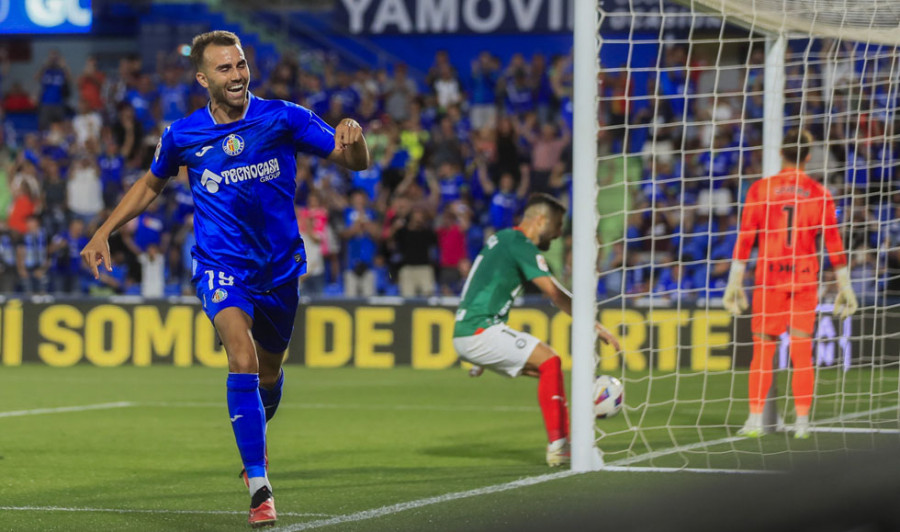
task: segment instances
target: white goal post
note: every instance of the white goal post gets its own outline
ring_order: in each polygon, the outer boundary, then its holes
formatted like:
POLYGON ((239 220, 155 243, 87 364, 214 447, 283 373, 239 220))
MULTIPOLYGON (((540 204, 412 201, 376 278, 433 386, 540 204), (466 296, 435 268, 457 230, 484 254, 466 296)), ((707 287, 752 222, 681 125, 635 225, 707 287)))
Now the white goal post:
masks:
MULTIPOLYGON (((572 470, 639 465, 747 469, 777 468, 802 455, 871 447, 900 433, 900 329, 899 300, 892 290, 900 285, 900 134, 900 2, 888 0, 678 0, 581 0, 574 2, 574 92, 572 254, 572 470), (782 132, 789 126, 816 130, 814 175, 832 191, 861 306, 859 316, 842 323, 830 317, 828 263, 820 265, 822 285, 814 357, 817 370, 811 441, 801 445, 778 433, 751 443, 735 435, 747 411, 747 353, 752 351, 748 319, 725 320, 716 286, 730 259, 712 245, 733 238, 742 195, 753 180, 779 172, 782 132), (597 421, 593 414, 593 380, 598 373, 614 374, 625 382, 626 407, 617 418, 597 421), (625 336, 623 354, 597 349, 594 323, 597 318, 625 336), (673 94, 662 78, 679 69, 684 85, 673 94), (708 236, 689 258, 686 242, 700 232, 708 236), (675 276, 674 291, 658 289, 664 276, 675 276), (684 282, 685 271, 692 271, 700 283, 684 282), (624 193, 618 208, 610 196, 624 193)), ((788 373, 782 371, 773 383, 772 410, 788 418, 792 402, 788 373)), ((776 368, 790 369, 787 342, 779 347, 776 368)))

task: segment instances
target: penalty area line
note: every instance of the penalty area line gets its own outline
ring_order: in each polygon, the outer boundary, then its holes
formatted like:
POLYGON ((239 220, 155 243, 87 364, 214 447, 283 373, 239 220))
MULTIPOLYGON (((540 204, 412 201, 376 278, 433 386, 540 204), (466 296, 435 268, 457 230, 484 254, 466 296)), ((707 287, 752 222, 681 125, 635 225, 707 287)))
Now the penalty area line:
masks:
POLYGON ((339 516, 282 527, 277 529, 284 532, 298 532, 323 527, 367 520, 386 516, 404 511, 456 500, 483 495, 496 493, 539 484, 583 473, 568 470, 561 472, 525 478, 510 482, 461 492, 457 492, 413 501, 406 502, 339 516))
MULTIPOLYGON (((448 412, 467 411, 526 412, 531 413, 539 411, 539 407, 506 405, 459 405, 455 406, 429 405, 363 404, 315 403, 289 403, 280 405, 279 409, 335 410, 362 410, 385 411, 435 411, 448 412)), ((196 408, 224 408, 225 402, 187 402, 183 403, 160 401, 134 403, 132 406, 141 407, 158 407, 165 408, 172 407, 185 408, 189 407, 196 408)))
MULTIPOLYGON (((145 514, 164 514, 169 515, 174 514, 197 515, 246 515, 247 511, 185 510, 141 509, 94 508, 84 507, 31 506, 0 506, 0 511, 42 511, 65 512, 102 513, 145 514)), ((301 517, 327 517, 332 514, 314 513, 278 512, 278 516, 301 517)))
POLYGON ((0 418, 60 413, 77 412, 131 407, 136 405, 132 402, 114 402, 112 403, 105 403, 86 405, 49 408, 44 408, 25 410, 0 412, 0 418))

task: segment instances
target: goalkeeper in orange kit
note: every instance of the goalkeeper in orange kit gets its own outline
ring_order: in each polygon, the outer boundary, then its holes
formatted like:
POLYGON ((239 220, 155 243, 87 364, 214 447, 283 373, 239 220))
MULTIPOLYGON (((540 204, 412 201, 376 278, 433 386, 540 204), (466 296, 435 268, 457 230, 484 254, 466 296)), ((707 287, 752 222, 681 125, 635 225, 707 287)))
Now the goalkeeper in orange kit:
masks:
POLYGON ((739 434, 750 438, 763 435, 763 412, 766 396, 772 382, 773 357, 778 337, 787 329, 790 335, 790 356, 793 368, 792 387, 796 417, 793 437, 801 439, 809 438, 809 414, 814 390, 814 371, 812 363, 812 341, 818 301, 819 247, 822 238, 837 279, 839 290, 834 306, 834 313, 844 319, 856 311, 858 304, 852 289, 843 246, 837 225, 834 203, 829 191, 804 173, 813 138, 807 130, 792 129, 786 133, 782 149, 783 166, 779 174, 754 182, 747 193, 728 283, 724 296, 724 307, 735 316, 748 308, 743 285, 744 272, 754 244, 759 236, 759 246, 752 303, 752 327, 754 347, 749 376, 749 398, 750 416, 739 434))

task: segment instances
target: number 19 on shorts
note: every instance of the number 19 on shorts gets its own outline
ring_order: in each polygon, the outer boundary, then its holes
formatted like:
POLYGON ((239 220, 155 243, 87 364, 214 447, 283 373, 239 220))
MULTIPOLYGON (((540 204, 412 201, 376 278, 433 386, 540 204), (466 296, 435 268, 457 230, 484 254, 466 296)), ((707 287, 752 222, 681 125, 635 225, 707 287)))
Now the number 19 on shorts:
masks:
MULTIPOLYGON (((234 277, 226 275, 224 272, 218 272, 218 286, 234 286, 234 277)), ((208 286, 210 290, 213 290, 215 287, 216 276, 214 270, 205 270, 204 273, 208 278, 208 286)))

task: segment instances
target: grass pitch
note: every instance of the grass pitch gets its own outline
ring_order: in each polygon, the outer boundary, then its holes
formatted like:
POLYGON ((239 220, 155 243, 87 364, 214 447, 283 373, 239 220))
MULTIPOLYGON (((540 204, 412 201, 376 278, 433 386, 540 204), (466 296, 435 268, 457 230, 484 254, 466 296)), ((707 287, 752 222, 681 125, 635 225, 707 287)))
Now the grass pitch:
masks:
MULTIPOLYGON (((607 471, 571 476, 544 466, 544 433, 533 379, 506 379, 490 374, 474 380, 458 369, 443 371, 331 369, 321 370, 287 366, 284 402, 269 428, 270 471, 282 530, 492 530, 574 512, 618 508, 655 494, 702 484, 709 474, 607 471)), ((219 369, 159 367, 96 368, 88 365, 62 369, 28 365, 0 368, 0 530, 57 530, 190 531, 246 529, 247 492, 238 477, 240 465, 225 406, 225 372, 219 369)), ((679 424, 736 422, 745 412, 731 412, 728 402, 691 403, 705 388, 661 378, 651 391, 636 374, 626 388, 629 412, 597 425, 613 434, 602 445, 612 462, 652 451, 729 437, 726 429, 661 430, 639 435, 627 430, 627 421, 664 426, 670 418, 679 424), (666 400, 678 396, 685 408, 674 410, 666 400)), ((793 443, 780 434, 760 442, 729 442, 718 447, 673 453, 635 465, 709 467, 733 465, 737 450, 745 468, 763 445, 778 457, 793 443)), ((847 435, 822 434, 802 444, 809 448, 846 447, 847 435)), ((730 375, 717 375, 704 380, 709 398, 731 387, 730 375)), ((733 475, 736 484, 752 475, 733 475)))

